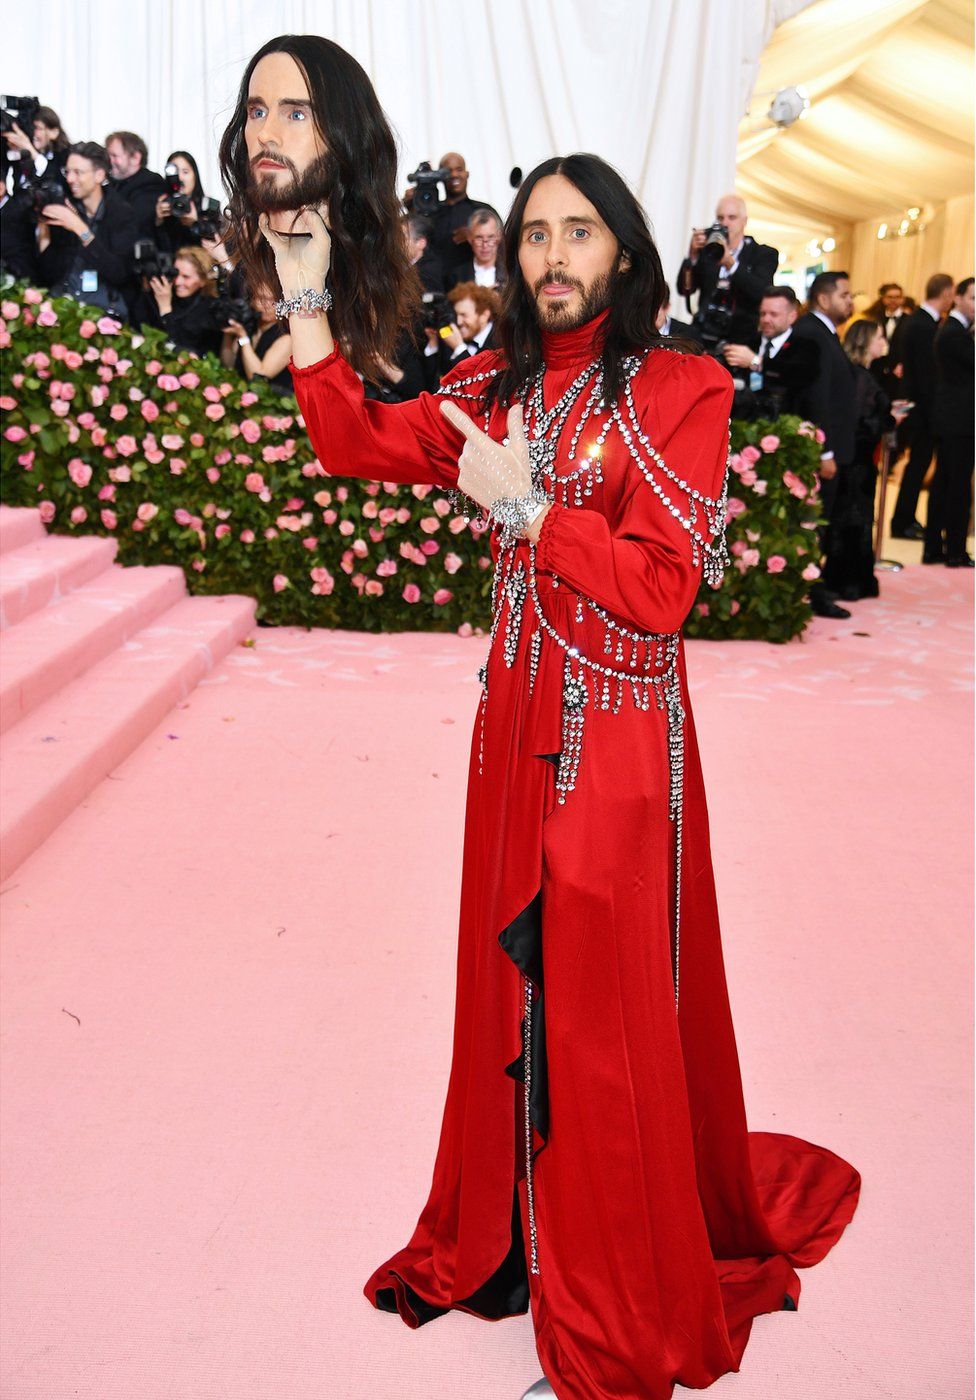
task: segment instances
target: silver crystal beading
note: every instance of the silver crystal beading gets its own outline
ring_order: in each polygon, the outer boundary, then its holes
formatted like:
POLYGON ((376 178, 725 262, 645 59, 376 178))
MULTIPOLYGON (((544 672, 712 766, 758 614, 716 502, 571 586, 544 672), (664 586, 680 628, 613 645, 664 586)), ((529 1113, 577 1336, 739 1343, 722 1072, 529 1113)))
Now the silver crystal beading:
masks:
POLYGON ((280 320, 285 319, 291 314, 310 315, 319 310, 329 311, 334 303, 331 294, 327 289, 320 291, 308 287, 296 296, 276 301, 274 305, 275 317, 280 320))

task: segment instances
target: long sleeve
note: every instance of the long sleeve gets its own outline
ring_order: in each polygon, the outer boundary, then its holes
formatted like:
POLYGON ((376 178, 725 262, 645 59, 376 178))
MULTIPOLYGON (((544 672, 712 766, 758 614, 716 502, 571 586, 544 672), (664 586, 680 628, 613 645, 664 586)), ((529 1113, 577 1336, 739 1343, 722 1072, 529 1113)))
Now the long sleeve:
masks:
MULTIPOLYGON (((416 399, 394 405, 365 400, 361 381, 337 349, 311 366, 300 367, 290 364, 296 395, 313 446, 322 465, 333 475, 393 481, 405 484, 433 484, 447 490, 456 486, 463 439, 440 413, 440 398, 425 392, 416 399)), ((462 369, 446 380, 443 387, 449 389, 453 378, 462 378, 478 370, 478 364, 467 358, 462 369)), ((470 413, 470 400, 455 400, 463 410, 470 413)), ((495 357, 483 356, 478 361, 486 364, 495 357)))
POLYGON ((754 264, 750 266, 742 262, 730 278, 730 283, 734 289, 758 306, 764 292, 774 279, 778 260, 777 251, 765 245, 758 245, 753 251, 755 258, 748 260, 754 264))
MULTIPOLYGON (((536 555, 538 572, 554 574, 638 630, 668 633, 681 628, 700 585, 702 565, 693 563, 691 537, 633 462, 613 521, 595 510, 551 506, 540 532, 536 555)), ((652 361, 634 380, 634 400, 643 431, 669 467, 685 484, 714 499, 720 495, 726 471, 733 384, 729 373, 713 359, 661 351, 672 360, 663 372, 652 361)), ((685 515, 687 496, 659 470, 641 447, 642 454, 665 493, 685 515)), ((696 528, 704 530, 704 512, 698 507, 696 528)))

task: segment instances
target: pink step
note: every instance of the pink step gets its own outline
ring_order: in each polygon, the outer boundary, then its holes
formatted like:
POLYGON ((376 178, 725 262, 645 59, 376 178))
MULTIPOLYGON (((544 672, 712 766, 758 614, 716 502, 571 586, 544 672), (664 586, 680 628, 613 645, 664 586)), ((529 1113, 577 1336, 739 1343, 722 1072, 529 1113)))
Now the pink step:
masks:
POLYGON ((14 726, 4 739, 3 802, 0 814, 0 880, 5 880, 56 828, 111 770, 126 758, 179 701, 238 643, 253 629, 256 607, 255 599, 232 596, 185 598, 14 726))
POLYGON ((39 539, 46 537, 46 531, 40 517, 40 513, 37 509, 17 508, 0 505, 0 553, 6 553, 39 539))
POLYGON ((107 655, 186 595, 183 571, 175 566, 128 567, 112 564, 95 578, 0 634, 0 732, 4 732, 107 655))
POLYGON ((113 562, 117 549, 116 539, 93 536, 79 537, 48 535, 0 555, 0 629, 9 628, 51 602, 59 599, 105 570, 113 562))

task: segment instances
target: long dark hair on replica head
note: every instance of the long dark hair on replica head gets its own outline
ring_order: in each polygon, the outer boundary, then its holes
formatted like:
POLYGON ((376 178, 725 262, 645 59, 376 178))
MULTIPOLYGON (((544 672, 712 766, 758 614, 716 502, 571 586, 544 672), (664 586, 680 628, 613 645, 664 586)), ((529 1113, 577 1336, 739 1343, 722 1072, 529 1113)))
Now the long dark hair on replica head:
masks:
POLYGON ((328 201, 328 222, 332 239, 332 257, 328 285, 333 295, 332 328, 354 368, 363 373, 374 373, 377 358, 391 358, 400 330, 410 322, 419 304, 420 284, 409 261, 401 224, 401 209, 396 190, 397 156, 394 137, 367 74, 351 55, 332 41, 316 35, 286 35, 270 40, 251 59, 241 81, 236 107, 220 144, 220 169, 229 198, 230 240, 252 291, 264 287, 277 295, 278 284, 273 253, 258 229, 258 212, 248 201, 249 165, 245 139, 248 92, 252 73, 262 58, 271 53, 289 54, 305 76, 317 129, 325 145, 323 195, 328 201))
POLYGON ((541 179, 558 173, 568 179, 595 208, 631 261, 628 269, 616 268, 609 291, 609 312, 602 352, 605 400, 612 403, 622 387, 622 361, 628 354, 657 345, 699 353, 699 347, 686 341, 660 336, 655 319, 667 296, 667 285, 645 212, 619 173, 600 157, 583 152, 564 157, 554 157, 537 166, 522 183, 505 223, 504 236, 507 277, 498 332, 506 366, 491 382, 486 394, 487 401, 510 405, 542 364, 542 336, 532 290, 525 282, 519 263, 522 224, 531 192, 541 179))

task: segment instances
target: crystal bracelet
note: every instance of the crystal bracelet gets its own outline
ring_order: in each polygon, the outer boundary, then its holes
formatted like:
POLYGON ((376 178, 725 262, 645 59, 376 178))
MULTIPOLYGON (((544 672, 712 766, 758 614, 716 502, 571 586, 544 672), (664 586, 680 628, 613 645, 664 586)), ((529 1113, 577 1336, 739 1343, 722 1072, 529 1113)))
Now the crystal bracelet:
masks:
POLYGON ((329 311, 333 304, 331 293, 326 289, 322 291, 306 288, 298 295, 289 299, 282 299, 275 302, 274 310, 277 320, 285 319, 293 313, 306 318, 312 316, 319 310, 329 311))

